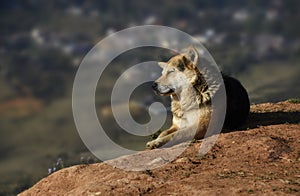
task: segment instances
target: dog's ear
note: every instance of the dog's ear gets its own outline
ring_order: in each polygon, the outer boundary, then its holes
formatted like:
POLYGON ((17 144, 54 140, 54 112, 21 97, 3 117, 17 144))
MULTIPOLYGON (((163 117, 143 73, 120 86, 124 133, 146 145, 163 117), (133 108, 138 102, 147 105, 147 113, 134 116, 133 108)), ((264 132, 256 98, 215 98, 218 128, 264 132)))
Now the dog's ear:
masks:
POLYGON ((158 65, 163 69, 166 67, 167 63, 163 62, 158 62, 158 65))
POLYGON ((186 53, 183 53, 184 56, 193 63, 194 66, 197 66, 198 62, 198 58, 199 56, 197 51, 195 47, 191 46, 187 48, 185 52, 186 53))

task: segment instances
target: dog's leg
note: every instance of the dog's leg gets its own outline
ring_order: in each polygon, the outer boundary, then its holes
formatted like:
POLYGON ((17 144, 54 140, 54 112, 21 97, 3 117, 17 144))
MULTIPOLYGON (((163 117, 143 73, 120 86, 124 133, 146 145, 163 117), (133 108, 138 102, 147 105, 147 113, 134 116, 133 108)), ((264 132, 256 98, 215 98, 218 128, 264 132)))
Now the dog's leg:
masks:
POLYGON ((152 149, 160 147, 164 145, 167 147, 172 146, 181 142, 194 140, 194 138, 198 139, 202 139, 204 136, 206 132, 209 121, 209 115, 206 116, 204 116, 199 122, 199 123, 198 127, 197 124, 194 125, 180 130, 176 127, 171 127, 171 128, 167 130, 162 132, 157 139, 154 140, 147 143, 146 146, 148 149, 152 149))
POLYGON ((178 129, 179 128, 175 125, 172 125, 170 128, 160 133, 161 134, 157 137, 159 138, 163 137, 177 131, 178 129))
POLYGON ((174 132, 175 134, 178 130, 178 127, 176 125, 172 125, 169 129, 165 130, 161 133, 160 134, 156 139, 147 143, 146 146, 149 149, 151 149, 159 147, 163 145, 169 141, 171 140, 174 135, 174 132))
MULTIPOLYGON (((148 149, 152 149, 157 148, 161 146, 162 146, 170 141, 174 136, 177 132, 177 130, 174 130, 173 132, 164 136, 161 136, 156 139, 151 141, 146 144, 146 146, 148 149)), ((167 129, 166 131, 168 131, 167 129)))
POLYGON ((195 135, 189 130, 192 128, 185 128, 187 129, 179 130, 177 129, 171 133, 164 136, 162 136, 152 141, 148 142, 146 146, 148 149, 152 149, 160 147, 166 144, 168 144, 164 147, 167 147, 172 146, 181 142, 191 140, 193 139, 195 135))

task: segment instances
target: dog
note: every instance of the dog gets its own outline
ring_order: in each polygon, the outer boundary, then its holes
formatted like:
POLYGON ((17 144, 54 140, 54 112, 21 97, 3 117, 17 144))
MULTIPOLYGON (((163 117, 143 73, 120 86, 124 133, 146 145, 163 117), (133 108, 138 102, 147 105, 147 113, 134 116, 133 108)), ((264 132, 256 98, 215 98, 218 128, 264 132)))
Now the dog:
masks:
MULTIPOLYGON (((161 132, 157 138, 147 143, 145 148, 152 149, 167 145, 173 145, 180 142, 195 139, 202 139, 205 135, 211 120, 212 110, 212 98, 217 93, 220 88, 220 84, 209 86, 205 78, 205 73, 200 72, 197 67, 199 55, 196 49, 192 46, 187 49, 185 53, 176 55, 170 58, 169 62, 159 62, 158 64, 162 69, 162 75, 157 80, 153 82, 152 87, 156 93, 162 96, 170 96, 171 98, 172 124, 170 128, 161 132)), ((224 82, 227 99, 226 114, 223 127, 223 130, 235 129, 242 125, 247 120, 250 108, 249 98, 246 90, 239 81, 229 76, 222 74, 222 78, 224 82)), ((214 80, 214 78, 209 78, 209 80, 214 80)))

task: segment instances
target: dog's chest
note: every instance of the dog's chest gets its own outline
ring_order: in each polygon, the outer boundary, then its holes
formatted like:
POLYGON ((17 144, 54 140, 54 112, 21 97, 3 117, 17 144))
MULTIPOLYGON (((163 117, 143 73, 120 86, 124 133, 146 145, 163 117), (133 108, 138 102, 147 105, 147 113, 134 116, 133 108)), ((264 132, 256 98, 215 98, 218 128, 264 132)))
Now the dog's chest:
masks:
POLYGON ((179 102, 180 101, 172 101, 171 108, 171 110, 173 114, 173 116, 177 116, 175 117, 180 118, 183 116, 183 112, 181 108, 181 106, 179 102))
POLYGON ((176 116, 178 115, 173 114, 173 124, 174 124, 180 128, 182 129, 183 128, 193 127, 193 126, 198 124, 198 123, 201 118, 202 112, 203 114, 202 110, 192 109, 194 110, 185 111, 187 112, 183 113, 181 117, 176 116))
POLYGON ((201 118, 202 118, 210 112, 210 107, 208 107, 205 105, 199 105, 195 102, 192 102, 190 105, 183 108, 180 102, 176 100, 172 100, 171 107, 173 108, 171 108, 173 115, 173 124, 174 124, 181 128, 191 127, 198 123, 201 118))

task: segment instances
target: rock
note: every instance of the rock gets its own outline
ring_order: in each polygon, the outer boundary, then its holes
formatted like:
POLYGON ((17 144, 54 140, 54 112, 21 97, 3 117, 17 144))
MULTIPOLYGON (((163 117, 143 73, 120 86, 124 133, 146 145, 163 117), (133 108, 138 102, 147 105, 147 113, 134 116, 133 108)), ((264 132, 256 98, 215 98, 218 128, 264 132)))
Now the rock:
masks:
POLYGON ((145 151, 101 163, 85 165, 78 165, 60 170, 41 180, 29 189, 19 194, 20 196, 31 195, 116 195, 122 194, 133 195, 166 195, 170 194, 189 195, 246 195, 250 193, 257 195, 295 195, 300 193, 299 179, 300 163, 299 159, 300 139, 300 104, 293 104, 285 102, 274 104, 270 103, 252 106, 249 123, 241 130, 233 132, 220 134, 214 147, 205 155, 199 156, 198 151, 202 141, 190 144, 181 144, 168 148, 145 151), (189 147, 177 158, 173 161, 166 160, 165 156, 180 151, 185 146, 189 147), (162 166, 155 168, 162 163, 166 163, 162 166), (126 171, 134 168, 137 171, 126 171), (151 169, 142 170, 146 166, 151 169), (136 164, 127 164, 131 162, 136 164))

